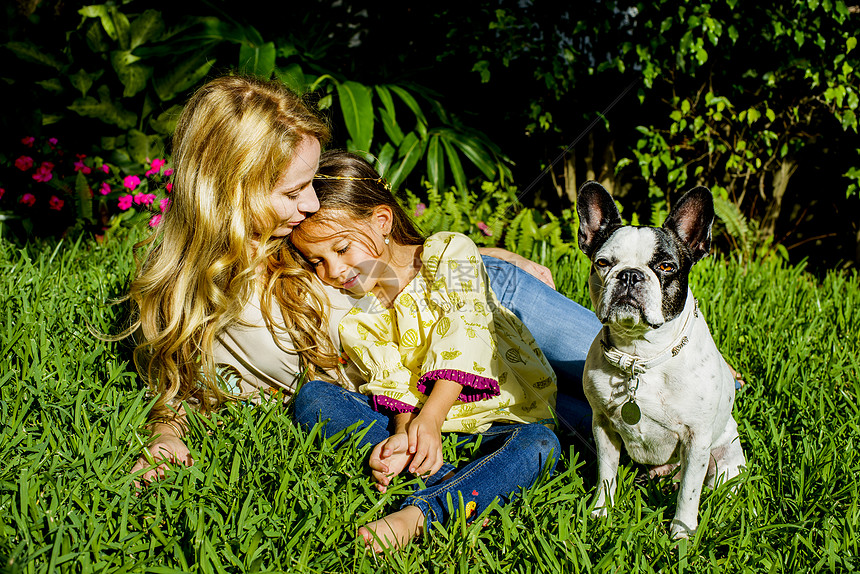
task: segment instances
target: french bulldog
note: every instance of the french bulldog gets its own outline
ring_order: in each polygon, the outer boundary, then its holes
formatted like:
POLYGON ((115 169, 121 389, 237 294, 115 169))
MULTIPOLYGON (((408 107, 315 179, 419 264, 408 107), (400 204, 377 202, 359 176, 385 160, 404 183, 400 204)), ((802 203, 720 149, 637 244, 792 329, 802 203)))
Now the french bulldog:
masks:
POLYGON ((588 286, 593 307, 604 328, 592 344, 585 363, 583 380, 584 392, 593 412, 592 427, 598 455, 598 488, 593 515, 604 516, 613 502, 622 443, 633 461, 652 466, 680 463, 677 508, 669 531, 674 538, 689 538, 698 527, 698 506, 704 483, 713 488, 716 479, 727 480, 737 475, 746 461, 732 413, 736 384, 728 366, 718 350, 687 281, 691 267, 709 253, 714 212, 711 191, 699 186, 686 193, 674 206, 661 228, 624 226, 611 195, 596 181, 582 185, 577 200, 579 247, 592 262, 588 286))

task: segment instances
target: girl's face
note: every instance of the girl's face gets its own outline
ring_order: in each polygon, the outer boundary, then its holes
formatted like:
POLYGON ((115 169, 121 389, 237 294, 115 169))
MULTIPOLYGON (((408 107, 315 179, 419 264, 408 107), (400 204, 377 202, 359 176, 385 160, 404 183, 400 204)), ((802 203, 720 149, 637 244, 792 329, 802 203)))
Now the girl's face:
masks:
POLYGON ((270 197, 271 205, 277 216, 278 224, 271 236, 276 237, 283 237, 291 233, 294 227, 306 218, 307 214, 316 212, 319 208, 319 203, 312 184, 314 175, 318 169, 321 150, 319 142, 316 138, 307 136, 302 139, 297 147, 295 156, 273 189, 270 197))
POLYGON ((336 288, 345 290, 357 295, 368 293, 378 286, 380 280, 390 274, 385 273, 387 266, 383 261, 387 252, 383 234, 378 227, 368 222, 351 222, 344 213, 342 218, 336 215, 333 221, 303 223, 302 232, 292 237, 292 242, 314 268, 317 275, 323 282, 336 288), (348 227, 338 222, 342 220, 350 223, 348 227))

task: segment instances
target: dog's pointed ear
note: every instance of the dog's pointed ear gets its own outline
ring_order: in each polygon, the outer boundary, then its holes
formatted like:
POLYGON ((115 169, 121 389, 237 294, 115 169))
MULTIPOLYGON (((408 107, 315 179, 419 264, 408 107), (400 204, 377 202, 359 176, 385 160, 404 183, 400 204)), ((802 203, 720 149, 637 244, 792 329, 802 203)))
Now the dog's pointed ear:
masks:
POLYGON ((622 225, 620 215, 611 196, 602 185, 594 181, 587 181, 580 189, 577 195, 577 211, 579 218, 578 242, 581 250, 590 258, 592 254, 614 230, 622 225))
POLYGON ((706 256, 710 250, 712 234, 712 230, 715 214, 712 194, 706 187, 696 187, 683 195, 673 208, 663 225, 663 228, 675 232, 690 249, 693 256, 693 263, 697 262, 706 256))

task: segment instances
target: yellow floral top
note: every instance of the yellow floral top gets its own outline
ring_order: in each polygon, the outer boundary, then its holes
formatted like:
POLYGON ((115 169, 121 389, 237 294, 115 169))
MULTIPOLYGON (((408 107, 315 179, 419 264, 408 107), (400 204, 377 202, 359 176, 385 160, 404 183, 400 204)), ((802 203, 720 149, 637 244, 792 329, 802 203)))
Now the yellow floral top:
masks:
POLYGON ((391 308, 385 308, 371 292, 358 300, 339 324, 341 343, 345 351, 369 382, 360 387, 360 391, 371 396, 374 409, 398 412, 412 412, 421 408, 437 379, 452 380, 464 386, 441 429, 446 432, 483 432, 495 421, 551 423, 556 397, 556 376, 526 327, 512 312, 500 305, 490 287, 482 259, 475 244, 466 235, 444 232, 431 236, 423 246, 421 270, 396 298, 391 308))

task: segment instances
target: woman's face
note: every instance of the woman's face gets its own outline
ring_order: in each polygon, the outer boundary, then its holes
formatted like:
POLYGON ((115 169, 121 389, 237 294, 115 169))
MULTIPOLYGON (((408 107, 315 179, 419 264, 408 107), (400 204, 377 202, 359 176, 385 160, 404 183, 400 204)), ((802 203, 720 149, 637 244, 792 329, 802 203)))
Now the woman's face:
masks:
POLYGON ((276 214, 278 223, 272 237, 283 237, 290 234, 294 227, 304 220, 307 214, 316 212, 319 208, 319 202, 312 184, 314 176, 318 170, 321 150, 319 141, 314 137, 306 136, 300 142, 296 149, 295 156, 273 189, 270 198, 272 207, 276 214))

